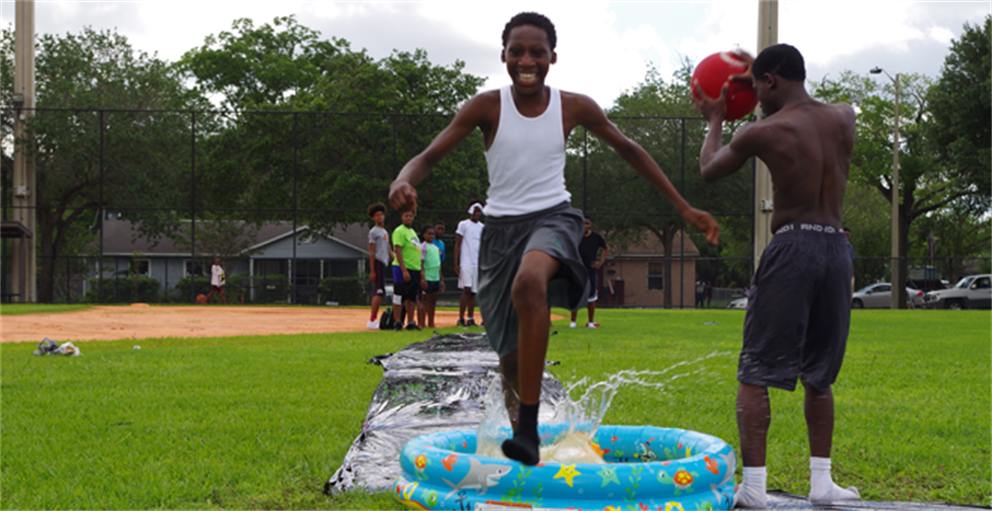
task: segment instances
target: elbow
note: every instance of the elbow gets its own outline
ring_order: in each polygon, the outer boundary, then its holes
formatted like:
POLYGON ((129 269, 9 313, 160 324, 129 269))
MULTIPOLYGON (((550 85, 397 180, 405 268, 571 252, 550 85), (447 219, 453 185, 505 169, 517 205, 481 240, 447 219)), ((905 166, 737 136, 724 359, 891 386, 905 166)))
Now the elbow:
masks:
POLYGON ((718 180, 719 176, 711 169, 703 167, 700 173, 702 178, 705 183, 712 183, 718 180))

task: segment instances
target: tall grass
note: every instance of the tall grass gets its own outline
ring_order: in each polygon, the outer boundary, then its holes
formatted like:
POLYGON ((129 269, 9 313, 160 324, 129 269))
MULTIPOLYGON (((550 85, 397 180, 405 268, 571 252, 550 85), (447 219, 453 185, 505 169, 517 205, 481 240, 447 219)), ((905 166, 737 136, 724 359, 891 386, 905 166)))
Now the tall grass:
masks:
MULTIPOLYGON (((369 496, 360 491, 328 498, 320 492, 358 434, 382 369, 365 361, 429 337, 427 332, 365 332, 345 334, 94 342, 79 342, 84 357, 37 357, 32 343, 0 345, 0 509, 393 509, 398 506, 386 492, 369 496)), ((837 418, 834 447, 834 476, 840 485, 857 485, 866 499, 890 501, 931 501, 989 505, 991 427, 990 314, 976 311, 855 311, 845 366, 835 387, 837 418)), ((690 362, 656 378, 669 383, 665 391, 630 386, 619 392, 603 423, 611 424, 652 424, 704 431, 738 446, 734 409, 736 362, 743 320, 741 311, 709 310, 667 311, 599 310, 600 329, 568 328, 567 320, 555 322, 548 359, 562 362, 552 372, 566 382, 586 377, 599 381, 623 369, 660 371, 681 362, 690 362)), ((801 494, 808 492, 808 458, 801 392, 772 391, 773 422, 769 440, 769 487, 801 494)))

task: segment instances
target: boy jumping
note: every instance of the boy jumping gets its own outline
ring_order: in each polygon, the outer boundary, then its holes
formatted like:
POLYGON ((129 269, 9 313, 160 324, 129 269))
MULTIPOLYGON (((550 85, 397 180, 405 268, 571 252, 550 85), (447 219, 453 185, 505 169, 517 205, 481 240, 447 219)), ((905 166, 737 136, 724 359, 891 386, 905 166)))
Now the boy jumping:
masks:
MULTIPOLYGON (((484 213, 487 219, 480 246, 478 300, 488 338, 500 358, 500 371, 519 398, 519 415, 514 425, 514 436, 502 444, 506 456, 532 466, 539 462, 537 417, 550 325, 550 305, 576 310, 587 296, 587 275, 577 248, 583 232, 583 214, 572 208, 564 177, 566 139, 574 128, 581 125, 615 149, 621 156, 676 206, 685 221, 706 233, 709 243, 718 242, 719 226, 709 213, 691 208, 643 148, 623 135, 591 98, 544 85, 550 65, 555 63, 556 31, 550 20, 537 13, 522 13, 513 17, 504 27, 502 60, 513 83, 475 96, 462 107, 451 122, 423 151, 408 162, 391 185, 389 201, 400 212, 416 208, 417 193, 413 186, 421 181, 440 159, 478 127, 484 138, 490 186, 484 213)), ((508 409, 512 410, 515 398, 507 396, 508 409)))

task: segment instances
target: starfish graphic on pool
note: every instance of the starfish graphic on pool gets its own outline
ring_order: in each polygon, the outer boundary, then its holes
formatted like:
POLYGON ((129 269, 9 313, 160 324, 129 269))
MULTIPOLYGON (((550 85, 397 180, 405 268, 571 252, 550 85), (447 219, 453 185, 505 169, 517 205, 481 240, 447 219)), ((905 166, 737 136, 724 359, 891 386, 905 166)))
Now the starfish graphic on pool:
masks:
POLYGON ((604 465, 600 471, 596 473, 602 477, 602 487, 606 486, 610 483, 620 484, 617 476, 615 468, 604 465))
POLYGON ((575 469, 575 464, 570 465, 562 465, 559 471, 552 479, 564 478, 569 487, 573 487, 573 478, 577 476, 582 474, 575 469))

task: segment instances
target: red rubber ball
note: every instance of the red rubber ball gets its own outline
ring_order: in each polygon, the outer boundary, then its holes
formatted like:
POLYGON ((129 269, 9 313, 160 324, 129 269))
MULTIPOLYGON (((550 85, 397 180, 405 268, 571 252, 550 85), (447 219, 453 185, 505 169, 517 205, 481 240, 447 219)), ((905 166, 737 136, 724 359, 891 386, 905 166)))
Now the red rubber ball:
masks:
MULTIPOLYGON (((743 73, 747 71, 746 63, 736 54, 731 52, 717 52, 703 59, 695 69, 692 78, 693 87, 692 92, 693 96, 700 99, 695 87, 701 88, 709 97, 718 97, 724 84, 731 75, 743 73)), ((729 84, 726 100, 727 108, 725 121, 733 121, 749 115, 757 106, 758 100, 752 88, 751 84, 745 81, 734 81, 729 84)))

